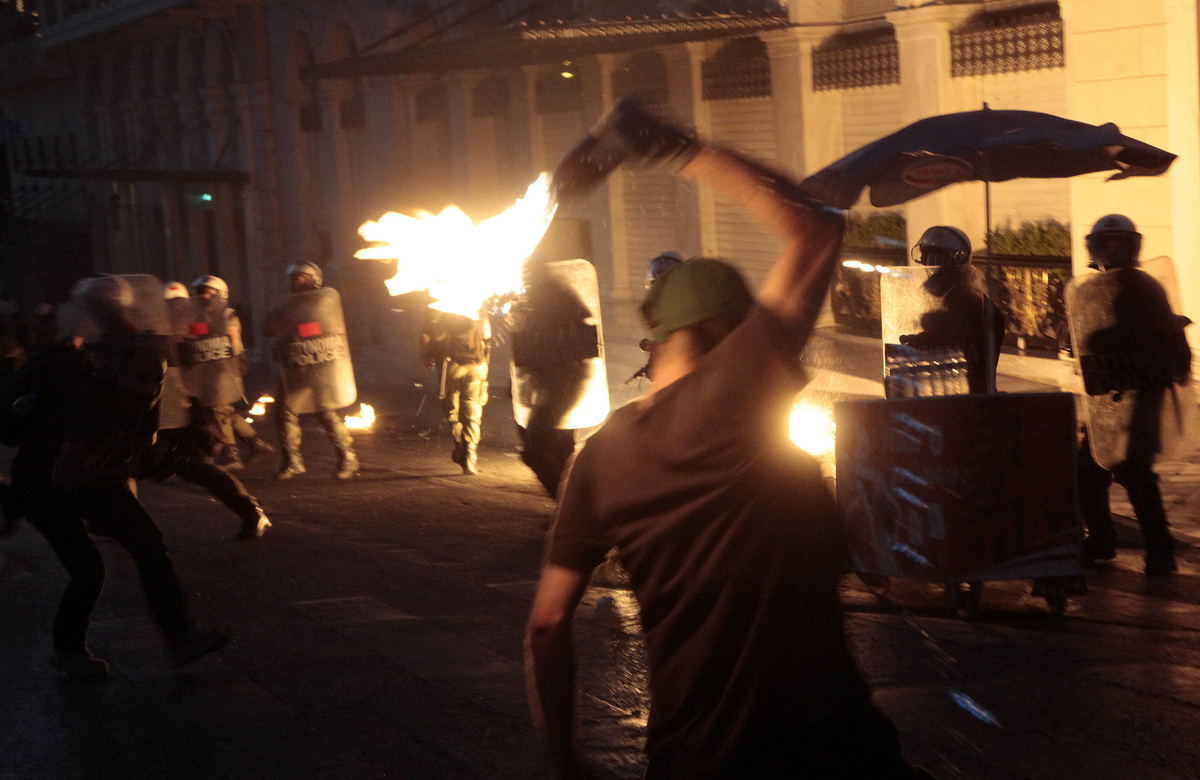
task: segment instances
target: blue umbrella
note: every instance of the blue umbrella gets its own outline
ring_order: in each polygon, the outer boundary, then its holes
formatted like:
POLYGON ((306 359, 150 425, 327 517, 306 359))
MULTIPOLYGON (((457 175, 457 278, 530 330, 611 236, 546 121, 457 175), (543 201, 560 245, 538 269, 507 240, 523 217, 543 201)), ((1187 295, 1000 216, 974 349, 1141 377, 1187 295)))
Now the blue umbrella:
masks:
POLYGON ((806 178, 800 185, 804 193, 817 200, 844 209, 854 206, 864 187, 870 187, 870 202, 877 207, 895 206, 960 181, 1000 182, 1018 178, 1062 178, 1105 170, 1117 171, 1110 179, 1162 174, 1177 156, 1122 134, 1115 124, 1093 125, 1039 112, 989 109, 983 110, 935 116, 919 121, 864 146, 806 178))

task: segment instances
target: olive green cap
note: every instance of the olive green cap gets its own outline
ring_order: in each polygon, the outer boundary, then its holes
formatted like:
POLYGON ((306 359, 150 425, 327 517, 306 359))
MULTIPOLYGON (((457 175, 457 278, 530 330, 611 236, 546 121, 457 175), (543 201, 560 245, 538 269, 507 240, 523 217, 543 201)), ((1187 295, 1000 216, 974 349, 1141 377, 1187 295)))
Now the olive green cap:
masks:
POLYGON ((677 330, 705 320, 726 316, 737 318, 744 317, 754 302, 754 298, 740 272, 734 267, 722 261, 706 258, 695 258, 672 268, 655 282, 648 292, 642 304, 642 313, 652 340, 660 342, 677 330))

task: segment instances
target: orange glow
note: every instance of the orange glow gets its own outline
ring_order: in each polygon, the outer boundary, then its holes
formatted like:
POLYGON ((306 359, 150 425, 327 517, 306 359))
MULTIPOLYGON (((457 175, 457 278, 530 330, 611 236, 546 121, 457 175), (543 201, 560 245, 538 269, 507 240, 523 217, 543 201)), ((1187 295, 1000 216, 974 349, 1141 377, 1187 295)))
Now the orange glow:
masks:
POLYGON ((791 441, 814 457, 820 457, 833 454, 835 445, 835 430, 831 410, 827 407, 817 405, 807 401, 798 401, 792 408, 789 418, 789 437, 791 441))
POLYGON ((260 416, 266 413, 265 405, 274 402, 274 398, 268 395, 263 395, 255 402, 249 411, 250 416, 260 416))
POLYGON ((475 318, 483 302, 488 298, 522 289, 522 265, 541 240, 553 217, 556 207, 550 196, 548 175, 542 174, 508 210, 476 224, 457 206, 448 206, 436 215, 421 210, 413 217, 389 211, 377 221, 366 221, 357 231, 365 240, 374 244, 355 253, 359 259, 398 260, 397 274, 385 282, 392 296, 425 289, 437 300, 430 307, 475 318))
POLYGON ((359 415, 351 416, 347 416, 344 421, 347 428, 357 430, 370 430, 375 420, 375 414, 372 406, 361 402, 359 415))

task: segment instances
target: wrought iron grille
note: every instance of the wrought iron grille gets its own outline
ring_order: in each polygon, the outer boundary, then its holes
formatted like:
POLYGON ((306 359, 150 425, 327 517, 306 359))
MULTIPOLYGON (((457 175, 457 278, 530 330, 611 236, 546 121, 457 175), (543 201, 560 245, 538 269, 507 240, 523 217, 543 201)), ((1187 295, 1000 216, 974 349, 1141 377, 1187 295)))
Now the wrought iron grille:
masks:
POLYGON ((895 84, 900 83, 899 52, 894 30, 888 30, 849 35, 836 35, 815 49, 812 55, 814 90, 820 91, 895 84))
POLYGON ((742 38, 727 44, 712 58, 702 63, 703 100, 713 101, 772 96, 770 64, 765 43, 756 38, 742 38))
POLYGON ((951 75, 955 77, 1017 72, 1042 69, 1065 67, 1063 24, 1057 3, 1008 12, 989 14, 973 19, 965 28, 951 32, 951 75))

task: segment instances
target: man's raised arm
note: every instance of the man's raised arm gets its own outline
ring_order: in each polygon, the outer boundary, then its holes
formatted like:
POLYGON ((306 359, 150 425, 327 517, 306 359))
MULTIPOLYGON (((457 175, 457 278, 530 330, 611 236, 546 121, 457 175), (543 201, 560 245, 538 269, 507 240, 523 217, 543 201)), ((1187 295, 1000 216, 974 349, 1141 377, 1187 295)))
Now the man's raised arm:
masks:
POLYGON ((757 296, 758 302, 782 320, 798 342, 803 343, 810 335, 829 287, 844 232, 844 220, 839 213, 826 210, 806 199, 799 193, 796 183, 786 176, 733 151, 697 142, 700 148, 683 170, 684 174, 699 181, 707 181, 778 233, 784 241, 782 253, 770 271, 757 296))
POLYGON ((731 150, 720 148, 695 138, 691 133, 642 109, 636 102, 626 100, 617 105, 559 165, 553 175, 556 198, 561 202, 577 199, 589 192, 623 161, 630 158, 682 167, 682 174, 711 184, 783 237, 784 250, 759 292, 758 301, 782 320, 800 345, 809 337, 828 289, 844 230, 842 213, 808 199, 790 177, 731 150))

